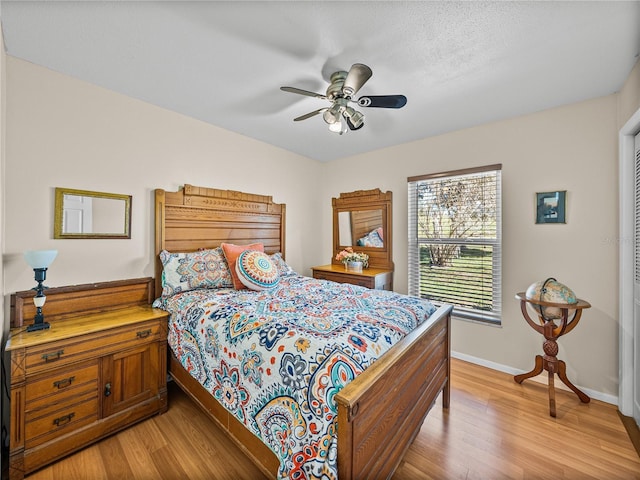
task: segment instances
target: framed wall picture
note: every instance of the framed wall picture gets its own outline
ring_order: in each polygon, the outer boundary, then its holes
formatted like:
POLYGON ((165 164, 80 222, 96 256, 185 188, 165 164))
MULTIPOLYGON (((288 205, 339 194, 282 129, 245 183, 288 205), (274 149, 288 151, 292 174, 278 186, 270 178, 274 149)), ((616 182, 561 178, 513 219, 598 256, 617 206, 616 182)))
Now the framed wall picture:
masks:
POLYGON ((566 191, 556 191, 552 192, 546 192, 536 193, 536 224, 560 223, 565 225, 566 221, 566 191))

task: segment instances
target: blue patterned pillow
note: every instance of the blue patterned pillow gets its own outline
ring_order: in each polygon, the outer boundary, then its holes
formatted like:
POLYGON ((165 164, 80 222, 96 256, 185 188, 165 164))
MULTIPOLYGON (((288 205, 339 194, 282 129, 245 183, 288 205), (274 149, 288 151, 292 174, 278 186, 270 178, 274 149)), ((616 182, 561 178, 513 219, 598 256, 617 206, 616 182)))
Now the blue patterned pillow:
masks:
POLYGON ((363 237, 357 240, 357 245, 367 247, 384 247, 384 243, 381 234, 383 229, 379 228, 370 232, 363 237))
POLYGON ((278 270, 279 275, 281 276, 296 275, 296 273, 285 261, 282 257, 282 254, 279 252, 270 255, 271 260, 276 266, 278 270))
POLYGON ((236 264, 236 272, 243 285, 252 290, 260 291, 275 287, 279 282, 279 275, 277 267, 271 260, 269 255, 255 250, 244 250, 238 257, 236 264))
POLYGON ((160 259, 163 265, 162 282, 162 297, 199 288, 233 288, 231 275, 222 248, 218 248, 186 253, 171 253, 165 250, 160 253, 160 259))

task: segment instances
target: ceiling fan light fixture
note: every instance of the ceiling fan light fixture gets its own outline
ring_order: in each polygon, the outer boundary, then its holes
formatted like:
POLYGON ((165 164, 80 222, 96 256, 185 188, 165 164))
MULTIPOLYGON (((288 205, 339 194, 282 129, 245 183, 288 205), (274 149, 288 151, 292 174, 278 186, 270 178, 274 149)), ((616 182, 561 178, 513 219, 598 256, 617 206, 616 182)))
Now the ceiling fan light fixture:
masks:
POLYGON ((337 122, 331 123, 329 125, 329 130, 334 133, 338 133, 340 135, 344 134, 348 130, 348 126, 345 120, 341 117, 340 118, 337 122))
POLYGON ((338 120, 335 115, 334 115, 328 110, 323 113, 323 118, 325 122, 331 126, 331 125, 335 124, 339 121, 338 120))
POLYGON ((323 118, 326 123, 330 125, 340 122, 341 114, 341 105, 335 104, 323 113, 323 118))
POLYGON ((347 107, 345 110, 344 115, 348 118, 355 129, 359 128, 363 125, 364 121, 364 116, 361 112, 357 111, 351 107, 347 107))

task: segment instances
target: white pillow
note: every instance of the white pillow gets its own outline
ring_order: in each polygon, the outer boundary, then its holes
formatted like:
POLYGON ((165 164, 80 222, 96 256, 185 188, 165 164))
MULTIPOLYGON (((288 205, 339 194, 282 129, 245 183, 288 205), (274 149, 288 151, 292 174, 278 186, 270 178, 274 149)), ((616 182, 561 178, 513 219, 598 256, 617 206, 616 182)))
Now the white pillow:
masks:
POLYGON ((238 257, 236 264, 236 272, 240 281, 249 289, 259 291, 269 289, 275 287, 279 282, 279 276, 278 269, 268 254, 253 250, 244 250, 238 257))

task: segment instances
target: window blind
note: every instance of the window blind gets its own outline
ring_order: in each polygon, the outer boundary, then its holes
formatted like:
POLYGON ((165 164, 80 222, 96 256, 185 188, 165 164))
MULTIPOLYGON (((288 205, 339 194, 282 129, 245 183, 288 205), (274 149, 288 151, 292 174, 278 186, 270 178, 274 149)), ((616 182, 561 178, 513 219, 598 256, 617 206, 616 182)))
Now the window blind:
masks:
POLYGON ((483 167, 412 177, 408 179, 409 241, 408 256, 409 294, 430 300, 436 304, 448 303, 454 305, 454 316, 500 324, 501 316, 501 165, 491 165, 483 167))

